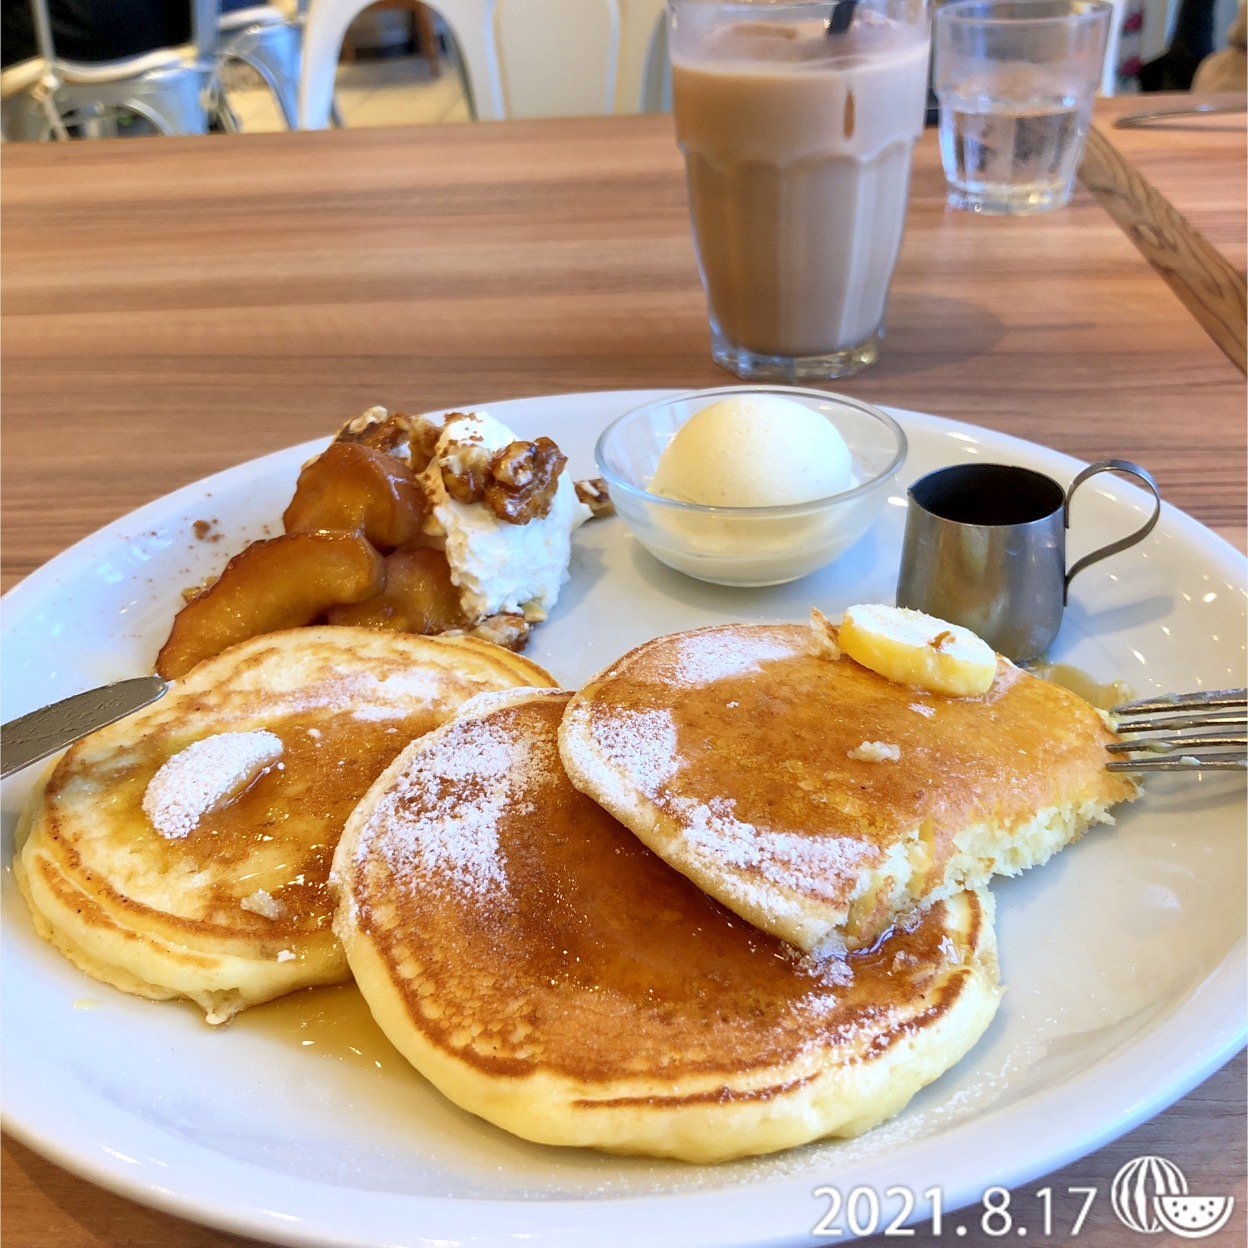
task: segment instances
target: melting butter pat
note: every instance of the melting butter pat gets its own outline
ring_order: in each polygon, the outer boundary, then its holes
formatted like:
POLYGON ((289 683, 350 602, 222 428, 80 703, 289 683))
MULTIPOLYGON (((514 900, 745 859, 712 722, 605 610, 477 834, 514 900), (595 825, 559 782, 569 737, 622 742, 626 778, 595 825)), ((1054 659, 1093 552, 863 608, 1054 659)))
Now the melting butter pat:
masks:
POLYGON ((278 762, 283 752, 282 741, 273 732, 259 730, 215 734, 193 743, 169 759, 156 771, 145 791, 142 806, 157 832, 168 839, 180 839, 190 834, 204 815, 221 808, 237 798, 264 772, 278 762))

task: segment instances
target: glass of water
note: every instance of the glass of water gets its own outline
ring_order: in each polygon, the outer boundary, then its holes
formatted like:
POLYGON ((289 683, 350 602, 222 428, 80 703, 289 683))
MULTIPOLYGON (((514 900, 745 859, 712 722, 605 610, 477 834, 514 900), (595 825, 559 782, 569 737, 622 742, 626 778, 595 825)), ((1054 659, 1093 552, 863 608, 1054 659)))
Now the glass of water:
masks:
POLYGON ((936 10, 934 80, 940 103, 940 136, 943 164, 950 188, 948 202, 954 207, 982 213, 1016 214, 1046 211, 1064 206, 1071 196, 1103 62, 1113 6, 1105 0, 958 0, 936 10))

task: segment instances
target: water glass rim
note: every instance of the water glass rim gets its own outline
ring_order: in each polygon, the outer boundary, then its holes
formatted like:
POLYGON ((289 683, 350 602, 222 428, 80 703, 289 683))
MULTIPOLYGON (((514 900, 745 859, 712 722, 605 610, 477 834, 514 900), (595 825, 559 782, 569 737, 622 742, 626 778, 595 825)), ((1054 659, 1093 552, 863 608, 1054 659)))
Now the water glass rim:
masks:
POLYGON ((1009 28, 1055 26, 1095 23, 1108 18, 1114 12, 1114 5, 1107 0, 956 0, 956 2, 937 7, 934 14, 936 22, 941 25, 967 25, 1009 28), (993 16, 993 10, 1007 9, 1059 9, 1063 11, 1028 16, 1021 13, 1010 15, 993 16))

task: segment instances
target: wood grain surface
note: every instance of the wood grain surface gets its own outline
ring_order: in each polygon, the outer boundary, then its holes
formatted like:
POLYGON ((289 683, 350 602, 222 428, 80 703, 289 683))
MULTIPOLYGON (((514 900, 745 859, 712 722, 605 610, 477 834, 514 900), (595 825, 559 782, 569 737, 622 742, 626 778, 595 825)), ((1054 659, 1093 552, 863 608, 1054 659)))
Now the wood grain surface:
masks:
POLYGON ((1248 296, 1245 281, 1245 239, 1248 232, 1243 191, 1248 169, 1245 141, 1245 114, 1168 118, 1139 129, 1115 129, 1113 121, 1132 112, 1191 106, 1192 96, 1122 97, 1103 102, 1089 135, 1079 177, 1242 373, 1248 370, 1246 339, 1248 296))
MULTIPOLYGON (((537 393, 632 386, 721 384, 730 379, 710 362, 704 310, 690 242, 679 159, 666 118, 637 118, 282 135, 229 136, 4 149, 3 455, 9 466, 3 503, 6 584, 108 520, 173 488, 249 457, 321 434, 373 401, 428 408, 537 393)), ((1113 452, 1157 470, 1166 498, 1212 525, 1243 530, 1244 485, 1241 378, 1088 193, 1055 215, 989 219, 946 210, 934 135, 917 152, 911 214, 879 365, 838 387, 848 393, 967 420, 1032 438, 1089 460, 1113 452)))
MULTIPOLYGON (((263 136, 228 136, 2 149, 4 584, 9 585, 103 523, 178 486, 257 455, 327 432, 374 401, 413 409, 595 388, 723 385, 733 380, 710 364, 704 308, 688 233, 683 177, 667 118, 632 118, 263 136)), ((947 210, 933 134, 916 151, 912 206, 880 364, 835 388, 864 398, 960 418, 1052 445, 1085 459, 1124 455, 1153 468, 1168 499, 1243 546, 1245 448, 1243 378, 1089 192, 1047 217, 986 219, 947 210)), ((242 1243, 99 1191, 8 1140, 3 1149, 4 1241, 18 1248, 108 1248, 242 1243)), ((1236 1062, 1134 1134, 1063 1171, 1061 1182, 1106 1185, 1135 1150, 1162 1153, 1187 1170, 1194 1191, 1234 1194, 1244 1209, 1243 1062, 1236 1062)), ((1079 1242, 1127 1246, 1135 1236, 1101 1217, 1079 1242)))
POLYGON ((1180 109, 1198 104, 1243 103, 1243 97, 1164 94, 1114 97, 1097 102, 1093 121, 1116 149, 1243 275, 1248 259, 1248 219, 1244 189, 1248 176, 1248 112, 1172 117, 1138 128, 1118 128, 1113 123, 1121 117, 1157 110, 1180 109))

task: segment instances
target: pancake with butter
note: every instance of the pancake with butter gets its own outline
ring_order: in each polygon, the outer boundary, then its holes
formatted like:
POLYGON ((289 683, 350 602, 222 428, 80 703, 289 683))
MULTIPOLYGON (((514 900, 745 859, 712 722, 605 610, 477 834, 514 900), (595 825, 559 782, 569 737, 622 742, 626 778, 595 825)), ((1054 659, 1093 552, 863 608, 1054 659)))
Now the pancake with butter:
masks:
POLYGON ((913 1094, 959 1059, 985 1030, 999 1002, 991 897, 969 891, 932 906, 872 949, 840 959, 803 958, 782 942, 745 924, 668 866, 606 812, 571 786, 560 764, 556 734, 569 694, 523 690, 484 696, 395 759, 348 820, 330 878, 340 904, 334 921, 358 985, 382 1030, 411 1063, 457 1105, 528 1140, 706 1162, 779 1150, 830 1134, 856 1135, 900 1110, 913 1094))
POLYGON ((376 777, 410 741, 445 721, 466 700, 484 691, 553 683, 541 667, 500 648, 470 638, 428 638, 363 629, 319 627, 269 634, 238 645, 193 669, 156 704, 75 744, 56 766, 34 811, 30 835, 15 861, 15 873, 39 931, 83 970, 123 990, 154 998, 186 997, 201 1005, 211 1022, 223 1022, 238 1010, 303 986, 347 979, 346 959, 332 931, 326 876, 345 818, 376 777))
POLYGON ((955 698, 892 681, 830 648, 818 632, 801 625, 732 625, 660 637, 635 649, 587 684, 570 705, 561 730, 562 759, 573 783, 607 809, 670 864, 744 919, 802 948, 867 946, 912 907, 1041 863, 1097 822, 1112 822, 1108 807, 1137 793, 1133 781, 1105 770, 1106 744, 1116 738, 1098 712, 1073 693, 1036 679, 1001 658, 987 693, 955 698))

